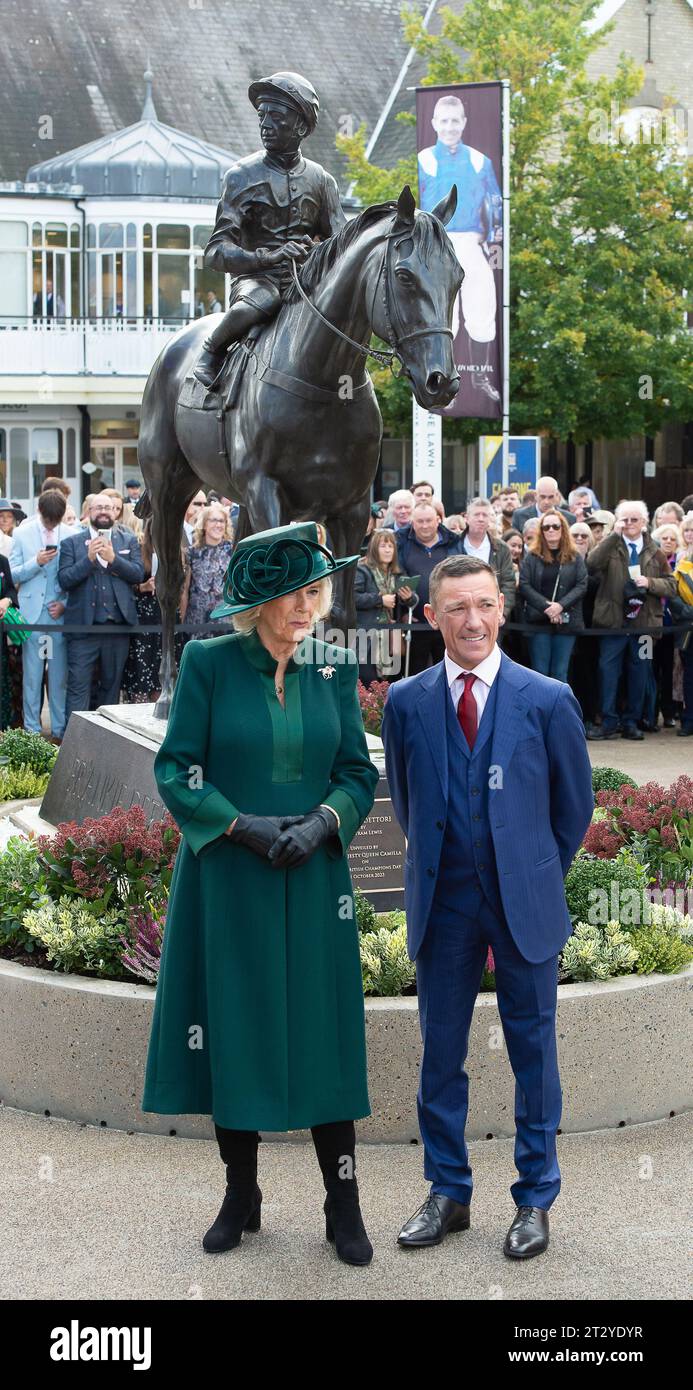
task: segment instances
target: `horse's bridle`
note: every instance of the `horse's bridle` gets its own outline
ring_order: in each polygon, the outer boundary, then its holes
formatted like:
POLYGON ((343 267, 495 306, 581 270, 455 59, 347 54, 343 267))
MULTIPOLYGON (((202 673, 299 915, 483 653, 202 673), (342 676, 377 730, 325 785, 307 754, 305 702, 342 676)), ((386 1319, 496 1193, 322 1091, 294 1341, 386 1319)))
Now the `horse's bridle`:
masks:
POLYGON ((384 366, 388 366, 395 376, 400 377, 405 367, 400 350, 401 344, 412 338, 434 334, 443 334, 453 338, 453 331, 447 327, 436 326, 415 330, 397 337, 390 312, 390 302, 397 303, 390 289, 391 269, 391 247, 396 247, 410 236, 410 231, 392 230, 386 234, 386 244, 374 288, 371 304, 370 321, 372 326, 375 301, 379 285, 382 278, 382 300, 388 341, 392 345, 391 350, 380 350, 354 340, 327 319, 311 301, 301 285, 298 276, 295 259, 291 257, 291 268, 294 282, 301 297, 313 313, 337 336, 361 353, 365 358, 372 356, 384 366), (401 370, 395 374, 393 365, 395 360, 399 361, 401 370))

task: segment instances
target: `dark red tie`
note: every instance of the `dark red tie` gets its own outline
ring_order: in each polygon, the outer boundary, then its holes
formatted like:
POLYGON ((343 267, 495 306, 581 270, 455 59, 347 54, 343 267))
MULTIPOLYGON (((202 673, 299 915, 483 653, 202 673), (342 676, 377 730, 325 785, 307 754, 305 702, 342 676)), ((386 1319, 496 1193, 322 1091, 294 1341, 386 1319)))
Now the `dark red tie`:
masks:
POLYGON ((457 706, 457 715, 460 726, 467 740, 470 750, 473 749, 478 729, 478 711, 473 689, 473 685, 477 678, 474 674, 464 673, 464 689, 457 706))

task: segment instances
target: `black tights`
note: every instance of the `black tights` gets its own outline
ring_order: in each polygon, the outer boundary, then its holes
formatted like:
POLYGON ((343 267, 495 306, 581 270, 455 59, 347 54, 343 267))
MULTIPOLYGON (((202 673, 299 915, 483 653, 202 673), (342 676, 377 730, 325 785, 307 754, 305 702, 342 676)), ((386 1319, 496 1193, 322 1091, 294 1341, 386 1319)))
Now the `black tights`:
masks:
MULTIPOLYGON (((313 1126, 311 1132, 319 1163, 326 1186, 334 1179, 353 1179, 355 1175, 355 1129, 353 1119, 313 1126)), ((237 1171, 256 1169, 259 1136, 258 1131, 226 1129, 214 1123, 222 1161, 237 1171)))

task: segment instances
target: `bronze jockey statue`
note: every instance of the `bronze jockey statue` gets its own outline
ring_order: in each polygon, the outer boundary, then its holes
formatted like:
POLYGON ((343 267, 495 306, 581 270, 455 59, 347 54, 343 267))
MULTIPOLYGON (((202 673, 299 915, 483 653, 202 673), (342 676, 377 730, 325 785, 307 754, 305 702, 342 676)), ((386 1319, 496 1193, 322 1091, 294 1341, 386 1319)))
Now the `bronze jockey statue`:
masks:
POLYGON ((205 266, 232 275, 231 304, 217 328, 205 340, 193 374, 206 386, 211 388, 222 366, 229 344, 243 338, 251 326, 271 320, 292 283, 291 258, 300 263, 307 257, 315 241, 325 240, 345 224, 336 180, 318 164, 303 157, 299 143, 316 128, 319 108, 318 96, 309 81, 294 72, 279 72, 251 84, 247 93, 259 116, 263 149, 242 159, 227 171, 216 217, 216 224, 205 253, 205 266))

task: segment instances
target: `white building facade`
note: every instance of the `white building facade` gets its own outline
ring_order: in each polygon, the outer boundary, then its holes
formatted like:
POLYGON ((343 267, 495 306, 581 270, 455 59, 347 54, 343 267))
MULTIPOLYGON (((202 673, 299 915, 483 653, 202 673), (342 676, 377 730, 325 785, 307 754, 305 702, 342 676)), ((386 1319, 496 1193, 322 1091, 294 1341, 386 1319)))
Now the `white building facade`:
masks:
POLYGON ((148 374, 166 339, 192 319, 225 306, 225 276, 203 268, 203 251, 212 232, 222 176, 237 156, 158 122, 151 95, 151 74, 147 73, 147 96, 139 123, 29 169, 24 183, 0 184, 0 493, 32 512, 44 477, 58 475, 70 484, 77 513, 84 495, 108 485, 122 490, 127 479, 138 478, 137 443, 141 399, 148 374))

